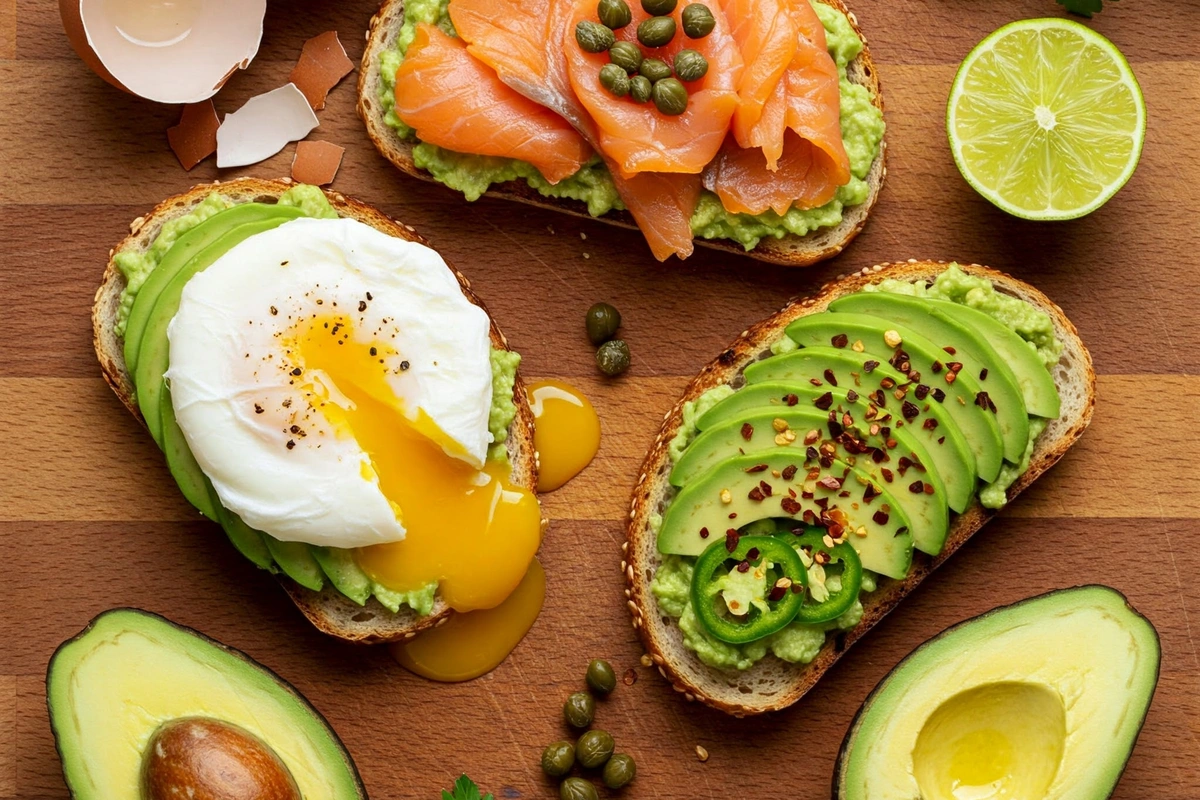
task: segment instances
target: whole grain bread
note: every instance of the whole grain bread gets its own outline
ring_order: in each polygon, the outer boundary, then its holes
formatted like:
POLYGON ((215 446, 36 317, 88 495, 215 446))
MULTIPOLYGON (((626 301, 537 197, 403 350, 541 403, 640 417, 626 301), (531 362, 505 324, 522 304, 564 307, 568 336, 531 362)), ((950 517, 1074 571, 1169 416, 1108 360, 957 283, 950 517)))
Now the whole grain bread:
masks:
MULTIPOLYGON (((670 410, 639 474, 634 491, 621 567, 627 583, 626 596, 634 624, 650 657, 662 675, 684 696, 739 717, 783 709, 801 698, 839 658, 947 558, 955 552, 995 513, 975 503, 953 520, 943 552, 935 558, 915 552, 912 569, 903 581, 879 577, 877 590, 863 595, 864 613, 860 624, 827 639, 816 658, 807 665, 792 665, 770 655, 744 672, 719 670, 704 665, 685 645, 677 623, 660 612, 649 585, 661 560, 650 524, 650 515, 661 514, 675 492, 667 480, 672 466, 667 448, 681 426, 683 404, 720 385, 742 386, 747 365, 770 355, 769 346, 783 335, 788 324, 799 317, 825 310, 831 301, 886 278, 914 281, 932 280, 948 266, 945 262, 915 261, 880 265, 832 281, 811 297, 796 301, 746 331, 693 379, 676 405, 670 410)), ((1061 413, 1036 441, 1028 470, 1015 481, 1007 493, 1010 500, 1051 467, 1082 434, 1092 417, 1096 381, 1089 353, 1062 310, 1037 289, 1003 273, 976 265, 960 265, 965 272, 990 279, 999 291, 1020 298, 1048 314, 1064 350, 1052 372, 1061 400, 1061 413)))
MULTIPOLYGON (((294 185, 290 180, 241 179, 202 185, 164 201, 130 225, 130 233, 109 253, 109 260, 95 297, 92 313, 94 345, 103 376, 130 413, 143 423, 132 381, 123 358, 123 341, 114 330, 125 279, 115 265, 114 256, 120 252, 148 250, 165 222, 186 214, 213 192, 235 203, 256 201, 270 203, 294 185)), ((328 584, 318 593, 301 586, 280 574, 279 579, 297 606, 319 630, 342 639, 360 643, 384 643, 411 638, 421 631, 444 623, 453 612, 439 596, 430 615, 420 616, 403 606, 399 613, 392 613, 372 597, 365 606, 357 605, 328 584)), ((537 457, 533 442, 533 415, 519 375, 513 388, 517 414, 510 427, 507 442, 514 484, 533 490, 537 485, 537 457)), ((424 240, 407 225, 391 219, 370 206, 336 192, 324 192, 338 215, 360 221, 394 237, 425 244, 424 240)), ((455 270, 461 289, 471 302, 487 311, 463 275, 455 270)), ((492 319, 490 336, 494 347, 508 349, 507 340, 492 319)))
MULTIPOLYGON (((414 143, 403 139, 385 121, 386 111, 379 99, 381 82, 380 53, 394 48, 404 21, 404 0, 384 0, 379 10, 371 19, 358 81, 358 110, 366 125, 369 137, 381 154, 402 171, 414 177, 436 182, 429 173, 415 165, 412 152, 414 143)), ((841 224, 819 229, 804 236, 788 235, 780 239, 764 238, 750 252, 734 241, 697 239, 704 246, 787 266, 803 267, 828 259, 840 253, 861 231, 881 191, 886 174, 886 135, 867 177, 869 192, 864 203, 844 209, 841 224)), ((576 200, 545 197, 521 180, 496 185, 487 191, 489 195, 590 219, 586 204, 576 200)), ((841 0, 821 0, 845 13, 865 46, 847 67, 849 81, 869 88, 874 105, 882 111, 883 103, 879 79, 863 34, 856 17, 841 0)), ((633 216, 624 211, 613 211, 597 219, 626 228, 637 229, 633 216)))

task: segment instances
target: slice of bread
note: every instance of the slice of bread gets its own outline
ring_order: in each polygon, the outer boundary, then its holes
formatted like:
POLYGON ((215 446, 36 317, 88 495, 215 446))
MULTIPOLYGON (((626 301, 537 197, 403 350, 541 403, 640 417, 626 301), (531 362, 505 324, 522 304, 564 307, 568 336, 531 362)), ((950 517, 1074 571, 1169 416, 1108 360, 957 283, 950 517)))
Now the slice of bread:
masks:
MULTIPOLYGON (((436 182, 430 174, 414 164, 412 150, 414 143, 400 138, 385 121, 386 111, 379 102, 381 52, 394 48, 404 19, 404 0, 385 0, 371 21, 358 82, 358 110, 366 125, 369 136, 381 154, 402 171, 415 177, 436 182)), ((780 239, 764 238, 750 252, 734 241, 697 239, 704 246, 787 266, 808 266, 837 255, 858 235, 877 199, 886 177, 886 135, 866 180, 870 188, 866 202, 845 209, 840 225, 814 231, 805 236, 788 235, 780 239)), ((574 200, 545 197, 522 181, 512 181, 491 187, 486 194, 591 219, 585 203, 574 200)), ((875 107, 883 109, 880 83, 864 37, 855 16, 841 0, 820 0, 844 12, 864 44, 862 51, 848 67, 849 80, 870 89, 875 107)), ((628 212, 609 212, 597 219, 626 228, 637 229, 636 223, 628 212)))
MULTIPOLYGON (((792 302, 781 311, 751 327, 696 376, 665 419, 660 432, 641 469, 633 495, 622 568, 627 582, 626 593, 634 624, 652 661, 675 689, 687 697, 739 717, 786 708, 803 696, 854 642, 860 639, 938 566, 960 548, 995 513, 975 503, 953 520, 943 552, 935 558, 915 552, 912 569, 903 581, 879 577, 877 591, 862 594, 864 613, 860 624, 828 638, 816 658, 807 665, 789 664, 770 655, 745 672, 725 671, 706 666, 684 646, 679 626, 661 613, 649 586, 660 560, 654 532, 648 527, 651 514, 661 514, 674 492, 667 479, 672 467, 667 448, 681 426, 683 404, 720 385, 742 386, 745 366, 770 355, 769 346, 784 335, 785 327, 798 317, 825 310, 831 301, 886 278, 914 281, 933 279, 947 267, 945 262, 914 261, 873 267, 833 281, 809 298, 792 302)), ((1095 378, 1089 353, 1061 309, 1034 287, 986 267, 960 265, 965 272, 990 279, 999 291, 1024 300, 1049 315, 1064 351, 1052 374, 1061 399, 1061 412, 1038 439, 1028 468, 1007 491, 1010 500, 1052 466, 1081 435, 1091 420, 1094 404, 1095 378)))
MULTIPOLYGON (((129 234, 111 252, 101 285, 96 292, 92 314, 94 345, 103 376, 132 415, 142 422, 132 380, 126 369, 123 353, 123 340, 114 333, 121 293, 126 283, 113 258, 117 252, 148 250, 165 222, 187 213, 214 191, 234 203, 257 201, 271 203, 294 185, 288 178, 278 181, 244 178, 227 182, 201 185, 161 203, 148 214, 133 221, 129 234)), ((393 614, 372 597, 365 606, 359 606, 327 584, 321 592, 313 592, 280 575, 280 580, 297 606, 319 630, 338 638, 361 643, 383 643, 411 638, 421 631, 445 622, 453 612, 439 597, 430 615, 420 616, 405 607, 393 614)), ((535 490, 537 486, 537 459, 533 441, 533 415, 519 375, 513 388, 517 414, 510 427, 507 442, 514 484, 535 490)), ((341 217, 352 218, 398 238, 426 244, 411 228, 365 204, 329 190, 325 194, 341 217)), ((454 270, 465 297, 486 311, 486 307, 473 293, 466 278, 454 270)), ((495 348, 508 349, 507 341, 493 320, 491 326, 491 341, 495 348)))

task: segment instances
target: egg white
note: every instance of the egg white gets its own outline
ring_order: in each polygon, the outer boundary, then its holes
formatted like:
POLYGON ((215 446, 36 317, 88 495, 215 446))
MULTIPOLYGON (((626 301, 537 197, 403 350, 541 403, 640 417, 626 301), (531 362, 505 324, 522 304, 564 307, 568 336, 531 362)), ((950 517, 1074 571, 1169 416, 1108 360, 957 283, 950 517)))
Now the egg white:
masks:
MULTIPOLYGON (((301 399, 282 343, 295 333, 298 320, 339 312, 353 318, 352 340, 379 345, 387 366, 387 382, 410 420, 423 411, 449 441, 442 446, 448 455, 481 467, 491 438, 488 428, 492 389, 488 316, 464 296, 455 276, 435 250, 393 237, 352 219, 304 219, 292 221, 244 240, 190 280, 183 291, 179 310, 169 326, 170 368, 167 373, 176 418, 199 465, 212 482, 223 505, 252 526, 279 539, 326 546, 355 547, 401 540, 405 532, 370 466, 370 458, 355 439, 331 425, 322 412, 301 399), (302 428, 302 437, 290 433, 293 424, 302 428)), ((308 373, 304 379, 324 387, 330 401, 343 406, 350 403, 326 375, 308 373)))

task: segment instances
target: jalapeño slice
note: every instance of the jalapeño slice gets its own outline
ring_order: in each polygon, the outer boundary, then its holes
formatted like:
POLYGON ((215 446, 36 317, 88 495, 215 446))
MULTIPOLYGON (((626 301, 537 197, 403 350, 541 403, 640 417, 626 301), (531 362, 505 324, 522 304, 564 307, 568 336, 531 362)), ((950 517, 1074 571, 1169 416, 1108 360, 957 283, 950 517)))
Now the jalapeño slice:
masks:
POLYGON ((693 607, 702 626, 713 636, 728 643, 739 644, 758 640, 783 628, 793 620, 802 607, 807 576, 803 563, 791 542, 771 536, 750 535, 715 541, 698 558, 694 570, 691 588, 693 607), (733 570, 745 571, 763 569, 767 586, 762 605, 753 602, 745 615, 726 614, 718 610, 718 596, 725 587, 723 579, 733 570))
MULTIPOLYGON (((807 527, 795 541, 813 560, 820 560, 819 553, 829 555, 828 563, 837 562, 842 565, 841 588, 836 592, 830 592, 822 602, 815 602, 810 591, 795 618, 798 622, 809 624, 823 623, 835 619, 851 608, 858 597, 862 581, 862 566, 858 555, 848 541, 830 547, 824 541, 826 530, 816 527, 807 527)), ((805 584, 812 586, 810 581, 805 584)))

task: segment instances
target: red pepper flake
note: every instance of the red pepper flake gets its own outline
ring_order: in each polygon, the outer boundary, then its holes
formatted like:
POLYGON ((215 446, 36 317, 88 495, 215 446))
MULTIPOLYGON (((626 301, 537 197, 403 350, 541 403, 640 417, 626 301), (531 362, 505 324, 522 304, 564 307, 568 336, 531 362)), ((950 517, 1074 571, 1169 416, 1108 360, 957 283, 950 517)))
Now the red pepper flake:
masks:
POLYGON ((836 348, 845 348, 849 342, 847 334, 839 334, 831 337, 831 344, 836 348))
POLYGON ((932 417, 927 417, 924 421, 922 427, 926 430, 933 430, 939 425, 938 420, 932 417))
POLYGON ((906 526, 902 526, 897 529, 896 533, 894 534, 894 538, 899 537, 908 533, 910 529, 906 526))
POLYGON ((896 386, 895 380, 889 377, 886 377, 881 380, 880 385, 884 390, 890 390, 896 386))
POLYGON ((773 492, 772 487, 768 483, 764 481, 760 481, 759 488, 764 496, 768 497, 772 496, 773 492))
POLYGON ((919 494, 923 493, 924 489, 924 485, 922 481, 918 480, 909 485, 909 491, 915 494, 919 494))
POLYGON ((901 456, 898 460, 897 465, 901 476, 903 477, 908 469, 914 464, 907 456, 901 456))
POLYGON ((914 393, 918 400, 924 400, 930 394, 930 386, 923 384, 919 384, 914 391, 914 393))
POLYGON ((772 602, 777 602, 783 599, 787 595, 788 588, 785 586, 776 585, 771 589, 767 599, 772 602))
POLYGON ((835 476, 826 476, 817 481, 818 485, 829 490, 834 491, 840 490, 842 486, 842 481, 835 476))
POLYGON ((801 511, 801 504, 795 499, 789 496, 781 498, 781 508, 788 515, 793 516, 801 511))
POLYGON ((789 394, 784 398, 787 405, 791 407, 795 406, 798 402, 799 397, 795 394, 789 394))
POLYGON ((811 385, 818 387, 822 386, 823 384, 821 380, 816 378, 810 378, 809 381, 811 385))
POLYGON ((906 420, 910 421, 916 418, 920 412, 919 407, 909 401, 905 401, 902 406, 902 414, 906 420))
POLYGON ((814 404, 818 409, 827 410, 832 406, 833 400, 832 392, 827 392, 814 400, 814 404))
POLYGON ((924 485, 924 493, 927 495, 932 495, 936 492, 933 484, 926 482, 924 485))
POLYGON ((935 388, 932 393, 933 399, 939 403, 943 403, 946 397, 946 393, 941 388, 935 388))
POLYGON ((889 469, 885 468, 881 468, 881 472, 886 482, 891 483, 894 479, 894 473, 889 469))
POLYGON ((874 371, 879 365, 880 367, 880 362, 876 360, 869 360, 864 363, 863 369, 865 373, 870 373, 874 371))
POLYGON ((707 527, 702 527, 699 532, 700 537, 703 539, 707 539, 710 535, 709 531, 707 527))
POLYGON ((857 402, 859 397, 858 393, 853 390, 848 390, 846 394, 846 398, 848 402, 853 403, 857 402))
POLYGON ((976 394, 974 405, 989 410, 993 413, 997 413, 997 410, 993 400, 990 397, 986 391, 981 391, 976 394))
POLYGON ((882 510, 880 510, 875 512, 872 518, 876 524, 882 526, 887 524, 890 517, 888 513, 882 510))
POLYGON ((835 374, 833 373, 832 369, 825 369, 823 374, 826 381, 831 385, 835 387, 838 386, 835 374))
POLYGON ((756 502, 760 502, 764 500, 764 495, 759 487, 753 487, 748 493, 747 498, 756 502))
POLYGON ((748 561, 742 560, 737 566, 737 571, 740 573, 747 573, 749 570, 751 565, 748 561))
POLYGON ((946 383, 950 384, 954 383, 957 377, 957 372, 948 372, 945 377, 946 383))
POLYGON ((768 464, 762 463, 749 467, 744 470, 747 473, 757 473, 762 472, 768 469, 768 464))
POLYGON ((784 480, 789 481, 793 479, 797 471, 796 465, 789 465, 782 470, 781 476, 784 480))
POLYGON ((985 366, 981 371, 979 376, 980 380, 986 380, 988 375, 988 370, 985 366))
POLYGON ((941 372, 944 367, 941 361, 934 361, 931 366, 931 370, 936 374, 941 372))
POLYGON ((752 425, 748 422, 743 424, 740 430, 740 434, 744 440, 749 441, 753 437, 754 429, 752 425))
POLYGON ((737 518, 737 514, 738 513, 734 512, 728 515, 728 519, 735 519, 737 518))
POLYGON ((726 537, 725 546, 727 551, 731 553, 737 548, 738 542, 740 537, 736 529, 731 528, 726 531, 726 537))
POLYGON ((950 371, 956 373, 960 372, 964 365, 960 362, 948 362, 947 366, 950 371))
POLYGON ((752 562, 759 558, 760 552, 758 548, 751 548, 747 553, 747 559, 752 562))
POLYGON ((944 351, 951 355, 956 355, 956 349, 951 346, 942 347, 944 351))
POLYGON ((805 457, 806 455, 806 461, 813 461, 818 459, 819 455, 815 447, 810 446, 806 448, 805 457))

